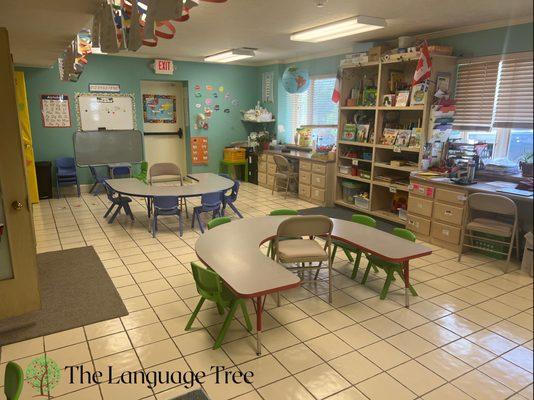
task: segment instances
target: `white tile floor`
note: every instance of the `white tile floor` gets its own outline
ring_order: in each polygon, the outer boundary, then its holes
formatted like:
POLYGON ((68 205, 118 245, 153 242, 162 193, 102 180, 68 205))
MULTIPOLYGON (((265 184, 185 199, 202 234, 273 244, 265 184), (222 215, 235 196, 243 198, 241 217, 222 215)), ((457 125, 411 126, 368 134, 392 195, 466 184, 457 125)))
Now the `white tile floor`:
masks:
MULTIPOLYGON (((217 385, 212 374, 203 386, 212 399, 385 399, 533 399, 533 280, 517 271, 502 275, 500 263, 480 256, 466 256, 457 264, 455 253, 433 246, 433 255, 412 262, 413 283, 421 297, 413 298, 411 310, 403 308, 403 291, 395 284, 387 300, 379 300, 378 293, 383 283, 383 274, 374 274, 366 287, 349 279, 350 265, 342 257, 336 260, 334 304, 325 303, 327 288, 324 284, 310 285, 283 293, 283 307, 277 308, 272 300, 268 301, 265 318, 264 351, 260 358, 254 354, 254 338, 245 329, 241 318, 232 325, 222 349, 215 351, 210 349, 222 321, 214 309, 204 308, 190 333, 183 329, 198 298, 188 263, 197 259, 193 247, 200 232, 187 228, 182 239, 177 236, 177 221, 167 218, 155 240, 146 230, 146 216, 141 202, 134 202, 135 224, 123 215, 111 226, 102 217, 108 205, 105 197, 84 196, 44 202, 34 208, 34 219, 39 252, 93 245, 130 312, 128 316, 5 346, 0 349, 0 383, 6 361, 15 360, 24 367, 34 358, 45 353, 61 365, 83 365, 88 370, 101 370, 112 364, 117 374, 127 370, 202 370, 214 364, 255 372, 254 385, 217 385)), ((63 380, 50 394, 56 399, 171 399, 187 390, 182 387, 159 385, 153 391, 142 385, 69 385, 63 380)), ((306 208, 314 205, 293 198, 285 199, 255 185, 243 184, 237 205, 246 218, 264 215, 277 208, 306 208)), ((32 398, 34 392, 26 386, 22 399, 32 398)))

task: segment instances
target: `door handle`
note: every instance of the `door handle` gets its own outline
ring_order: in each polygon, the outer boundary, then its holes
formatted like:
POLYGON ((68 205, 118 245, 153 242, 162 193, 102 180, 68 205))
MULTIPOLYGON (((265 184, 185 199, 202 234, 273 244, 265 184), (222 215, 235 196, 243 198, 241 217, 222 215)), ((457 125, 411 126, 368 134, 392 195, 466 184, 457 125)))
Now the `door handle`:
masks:
POLYGON ((19 201, 13 201, 11 205, 14 210, 19 211, 23 208, 23 204, 19 201))

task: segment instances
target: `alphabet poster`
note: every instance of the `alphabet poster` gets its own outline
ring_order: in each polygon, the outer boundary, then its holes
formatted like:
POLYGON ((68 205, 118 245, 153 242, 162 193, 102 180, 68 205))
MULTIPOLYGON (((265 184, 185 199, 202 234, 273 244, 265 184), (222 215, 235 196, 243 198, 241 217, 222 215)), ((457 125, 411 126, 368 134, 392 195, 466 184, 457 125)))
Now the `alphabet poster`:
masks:
POLYGON ((192 165, 204 165, 208 164, 208 137, 203 137, 197 136, 199 137, 191 137, 191 149, 192 165))
POLYGON ((41 111, 43 126, 46 128, 67 128, 71 127, 70 112, 69 99, 67 95, 59 94, 55 94, 51 95, 47 94, 43 94, 41 97, 41 111))

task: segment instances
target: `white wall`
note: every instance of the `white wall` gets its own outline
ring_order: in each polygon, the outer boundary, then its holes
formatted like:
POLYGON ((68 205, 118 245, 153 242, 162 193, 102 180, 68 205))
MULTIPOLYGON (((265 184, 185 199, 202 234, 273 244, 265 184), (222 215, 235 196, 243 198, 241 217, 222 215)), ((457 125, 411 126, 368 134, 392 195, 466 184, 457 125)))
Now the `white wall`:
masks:
POLYGON ((173 135, 145 135, 144 140, 146 161, 151 165, 161 162, 172 162, 178 165, 184 173, 187 172, 186 151, 185 128, 183 86, 180 82, 141 81, 141 95, 146 94, 175 95, 176 99, 177 114, 176 123, 143 123, 143 128, 144 132, 173 132, 173 135), (181 139, 175 134, 181 127, 184 134, 181 139))

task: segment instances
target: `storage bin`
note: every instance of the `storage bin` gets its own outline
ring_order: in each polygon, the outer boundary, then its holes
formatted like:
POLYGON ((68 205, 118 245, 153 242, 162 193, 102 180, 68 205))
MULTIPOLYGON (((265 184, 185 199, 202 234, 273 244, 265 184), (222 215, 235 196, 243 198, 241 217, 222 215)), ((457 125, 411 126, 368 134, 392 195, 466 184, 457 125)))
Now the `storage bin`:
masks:
POLYGON ((223 151, 224 157, 224 161, 233 162, 240 161, 244 161, 246 158, 246 149, 242 148, 225 148, 223 151))
POLYGON ((354 202, 355 206, 368 210, 370 206, 370 202, 369 199, 358 196, 360 195, 355 195, 354 198, 354 202))
POLYGON ((359 169, 359 173, 358 171, 360 177, 366 179, 371 179, 371 172, 367 170, 365 170, 359 169))
POLYGON ((495 243, 491 241, 483 240, 488 239, 500 241, 506 241, 510 239, 508 238, 484 233, 480 232, 473 232, 473 245, 478 247, 482 247, 488 250, 477 249, 473 249, 474 251, 488 256, 489 257, 501 260, 508 257, 504 254, 498 254, 501 253, 508 253, 509 247, 505 244, 499 243, 495 243))
POLYGON ((342 174, 347 174, 347 175, 351 174, 352 167, 351 166, 347 166, 341 165, 339 167, 339 172, 342 174))
POLYGON ((354 196, 358 194, 361 187, 358 183, 345 180, 343 180, 341 184, 342 188, 343 200, 344 201, 348 203, 353 203, 354 199, 353 201, 354 196))

